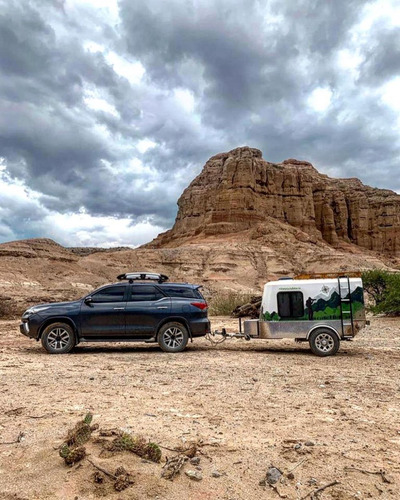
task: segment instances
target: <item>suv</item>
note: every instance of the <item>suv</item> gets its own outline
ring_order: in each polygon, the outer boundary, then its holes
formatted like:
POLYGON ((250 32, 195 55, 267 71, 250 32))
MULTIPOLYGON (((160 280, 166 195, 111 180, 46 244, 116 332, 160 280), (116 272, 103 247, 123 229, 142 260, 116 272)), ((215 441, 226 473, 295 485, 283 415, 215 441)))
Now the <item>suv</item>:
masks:
POLYGON ((184 283, 165 283, 168 279, 165 275, 150 273, 129 273, 118 276, 120 282, 103 286, 80 300, 68 302, 43 304, 29 308, 23 315, 20 330, 22 334, 41 341, 44 348, 50 353, 69 353, 79 342, 129 342, 134 341, 157 342, 165 352, 179 352, 185 349, 189 338, 204 336, 210 332, 210 324, 207 315, 207 303, 199 290, 200 286, 184 283))

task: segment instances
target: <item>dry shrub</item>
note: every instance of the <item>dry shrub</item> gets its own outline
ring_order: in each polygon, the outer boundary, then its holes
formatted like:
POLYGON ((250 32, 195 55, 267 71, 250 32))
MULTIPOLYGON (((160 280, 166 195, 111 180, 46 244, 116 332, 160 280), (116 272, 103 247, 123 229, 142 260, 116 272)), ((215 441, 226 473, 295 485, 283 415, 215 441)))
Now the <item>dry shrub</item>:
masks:
POLYGON ((17 312, 16 301, 10 297, 0 296, 0 319, 12 319, 16 317, 17 316, 17 312))
POLYGON ((231 291, 216 294, 210 301, 210 306, 209 311, 210 315, 217 316, 229 316, 232 314, 233 310, 240 306, 249 302, 254 295, 250 293, 242 293, 231 291))

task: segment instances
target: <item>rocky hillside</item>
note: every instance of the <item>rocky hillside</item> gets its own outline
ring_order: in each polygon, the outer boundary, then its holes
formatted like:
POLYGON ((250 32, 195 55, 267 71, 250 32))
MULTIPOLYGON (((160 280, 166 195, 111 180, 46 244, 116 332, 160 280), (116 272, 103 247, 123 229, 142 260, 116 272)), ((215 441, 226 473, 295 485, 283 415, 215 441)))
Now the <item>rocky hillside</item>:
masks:
POLYGON ((66 300, 81 297, 97 286, 114 281, 117 275, 125 271, 144 270, 163 272, 173 280, 195 282, 203 285, 207 295, 226 290, 259 293, 267 280, 284 275, 332 271, 343 272, 378 267, 400 268, 400 197, 391 191, 375 189, 365 186, 358 179, 332 179, 319 173, 311 164, 289 159, 278 165, 264 161, 259 150, 244 147, 212 157, 199 175, 184 192, 178 201, 179 209, 174 227, 148 244, 136 249, 67 249, 48 239, 26 240, 0 244, 0 317, 3 310, 18 314, 26 306, 40 302, 66 300))
POLYGON ((390 256, 398 256, 400 252, 400 196, 389 190, 375 189, 364 185, 357 179, 333 179, 320 173, 308 162, 289 159, 277 164, 265 161, 260 150, 247 147, 241 147, 212 157, 205 165, 201 173, 183 193, 178 202, 179 210, 174 227, 153 242, 153 246, 160 247, 171 244, 179 246, 184 238, 200 235, 208 236, 230 234, 252 230, 251 237, 268 230, 272 219, 285 225, 287 230, 294 228, 301 232, 298 239, 311 242, 322 241, 334 247, 339 247, 341 242, 349 243, 390 256))

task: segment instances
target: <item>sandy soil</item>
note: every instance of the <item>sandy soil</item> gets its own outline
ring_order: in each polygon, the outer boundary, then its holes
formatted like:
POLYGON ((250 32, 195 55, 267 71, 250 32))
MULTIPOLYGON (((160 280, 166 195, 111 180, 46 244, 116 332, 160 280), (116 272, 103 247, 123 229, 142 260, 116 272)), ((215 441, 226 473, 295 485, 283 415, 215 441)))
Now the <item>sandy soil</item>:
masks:
MULTIPOLYGON (((205 339, 195 341, 183 354, 163 354, 155 345, 135 344, 100 344, 79 346, 72 355, 58 356, 46 354, 39 344, 18 334, 18 321, 0 321, 0 499, 90 499, 105 496, 116 499, 256 499, 304 499, 307 494, 334 481, 340 482, 321 491, 320 499, 340 499, 365 498, 398 499, 400 487, 400 320, 373 319, 371 325, 354 342, 343 344, 337 356, 330 358, 317 358, 305 346, 288 341, 255 341, 233 340, 213 348, 205 339), (86 459, 73 467, 65 466, 57 451, 68 430, 90 409, 101 428, 124 428, 171 449, 193 440, 202 439, 204 444, 199 453, 202 481, 194 482, 182 472, 196 468, 188 463, 173 482, 160 478, 163 461, 174 452, 163 449, 162 464, 147 463, 129 451, 112 456, 100 455, 100 446, 93 440, 86 445, 92 461, 111 472, 120 464, 133 474, 135 484, 117 494, 106 480, 101 486, 93 481, 94 468, 86 459), (258 485, 272 464, 284 473, 276 487, 258 485), (21 442, 8 445, 22 432, 24 436, 21 442), (221 477, 212 477, 214 471, 220 471, 221 477)), ((214 318, 214 328, 231 320, 214 318)))

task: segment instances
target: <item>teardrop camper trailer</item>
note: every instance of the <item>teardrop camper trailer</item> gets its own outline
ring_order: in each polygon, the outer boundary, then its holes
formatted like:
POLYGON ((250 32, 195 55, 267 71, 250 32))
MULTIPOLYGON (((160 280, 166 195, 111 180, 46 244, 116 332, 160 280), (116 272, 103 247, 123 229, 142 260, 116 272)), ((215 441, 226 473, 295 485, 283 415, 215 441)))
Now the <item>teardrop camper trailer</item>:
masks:
MULTIPOLYGON (((351 340, 366 324, 362 277, 339 276, 335 277, 311 279, 295 279, 287 278, 269 282, 264 287, 259 319, 243 321, 243 330, 240 323, 240 333, 232 335, 251 339, 293 339, 300 342, 308 341, 314 354, 321 356, 335 355, 340 346, 340 341, 351 340)), ((223 331, 218 333, 229 337, 230 335, 223 331)))

